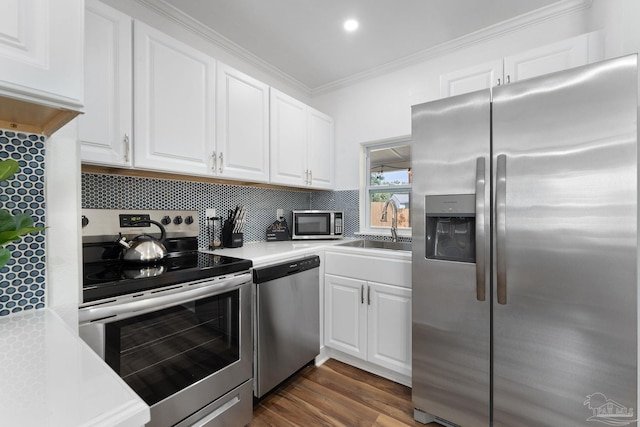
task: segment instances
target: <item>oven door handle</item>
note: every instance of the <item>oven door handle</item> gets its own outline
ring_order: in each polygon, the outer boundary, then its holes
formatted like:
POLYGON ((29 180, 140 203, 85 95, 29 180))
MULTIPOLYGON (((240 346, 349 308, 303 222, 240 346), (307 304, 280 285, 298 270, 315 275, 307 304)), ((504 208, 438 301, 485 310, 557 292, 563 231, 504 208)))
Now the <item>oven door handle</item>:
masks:
POLYGON ((125 318, 150 312, 202 298, 216 295, 233 290, 244 284, 252 281, 252 274, 248 272, 232 277, 226 278, 214 284, 210 284, 206 282, 194 284, 192 289, 169 289, 165 291, 158 291, 157 294, 148 298, 123 302, 104 303, 99 305, 79 308, 79 320, 80 324, 108 318, 113 321, 113 317, 125 314, 127 315, 119 318, 125 318))

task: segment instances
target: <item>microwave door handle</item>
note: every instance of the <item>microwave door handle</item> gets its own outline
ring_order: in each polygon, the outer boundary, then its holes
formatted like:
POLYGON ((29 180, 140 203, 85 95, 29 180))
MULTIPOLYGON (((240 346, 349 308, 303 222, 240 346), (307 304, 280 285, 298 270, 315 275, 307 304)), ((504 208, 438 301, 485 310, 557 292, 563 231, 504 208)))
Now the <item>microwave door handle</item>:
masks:
POLYGON ((497 285, 496 287, 498 304, 505 305, 507 301, 506 255, 505 245, 506 239, 506 187, 507 183, 506 172, 506 165, 507 159, 506 155, 499 155, 497 158, 496 183, 496 240, 496 253, 497 285))
POLYGON ((476 184, 475 207, 476 269, 476 297, 478 301, 485 301, 486 297, 486 262, 485 243, 486 239, 485 222, 485 193, 486 189, 485 168, 485 161, 484 157, 478 157, 476 164, 476 184))

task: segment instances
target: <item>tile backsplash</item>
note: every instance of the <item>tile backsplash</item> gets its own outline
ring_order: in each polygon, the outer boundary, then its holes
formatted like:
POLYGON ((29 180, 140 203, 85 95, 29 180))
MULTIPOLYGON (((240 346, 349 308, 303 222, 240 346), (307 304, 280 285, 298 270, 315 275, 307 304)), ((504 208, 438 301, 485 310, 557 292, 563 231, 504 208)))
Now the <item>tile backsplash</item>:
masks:
MULTIPOLYGON (((216 208, 219 215, 225 215, 238 204, 247 206, 247 221, 244 231, 244 242, 264 241, 267 227, 276 220, 276 209, 283 209, 285 217, 290 222, 291 211, 297 209, 341 209, 345 211, 345 227, 346 235, 352 235, 358 229, 358 190, 333 192, 317 191, 301 191, 187 181, 86 173, 82 174, 82 207, 97 209, 174 209, 197 210, 200 216, 199 220, 201 224, 205 224, 205 209, 216 208)), ((206 228, 201 227, 199 242, 200 247, 207 247, 206 228)))
MULTIPOLYGON (((0 208, 8 210, 14 215, 20 212, 28 214, 33 218, 35 226, 45 226, 45 137, 40 135, 19 133, 0 129, 0 160, 13 159, 19 162, 20 169, 9 181, 0 181, 0 208)), ((0 269, 0 316, 25 310, 45 307, 45 232, 23 236, 20 241, 5 246, 13 253, 7 265, 0 269)))

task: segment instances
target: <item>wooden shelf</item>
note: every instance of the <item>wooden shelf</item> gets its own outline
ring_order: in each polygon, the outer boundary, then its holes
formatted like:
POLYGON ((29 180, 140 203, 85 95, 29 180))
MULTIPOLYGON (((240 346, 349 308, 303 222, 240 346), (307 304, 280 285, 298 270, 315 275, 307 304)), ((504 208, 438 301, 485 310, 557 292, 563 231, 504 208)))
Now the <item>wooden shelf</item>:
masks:
POLYGON ((212 177, 185 175, 173 173, 147 170, 122 168, 87 164, 82 164, 81 169, 82 173, 89 173, 151 178, 162 179, 220 184, 253 187, 302 192, 319 191, 324 191, 313 189, 292 187, 263 183, 259 183, 244 181, 230 180, 212 177))
POLYGON ((29 133, 43 134, 48 137, 82 112, 49 105, 44 105, 28 101, 20 100, 4 96, 0 96, 0 128, 29 133))

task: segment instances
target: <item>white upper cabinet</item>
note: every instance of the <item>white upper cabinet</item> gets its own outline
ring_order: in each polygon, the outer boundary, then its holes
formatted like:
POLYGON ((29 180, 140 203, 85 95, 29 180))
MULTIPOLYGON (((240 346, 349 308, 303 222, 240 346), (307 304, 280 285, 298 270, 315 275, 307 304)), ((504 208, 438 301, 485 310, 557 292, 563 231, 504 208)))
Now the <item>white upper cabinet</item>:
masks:
POLYGON ((86 0, 85 59, 86 114, 79 119, 81 158, 84 163, 194 175, 322 189, 332 189, 334 181, 334 124, 331 118, 247 75, 219 62, 203 52, 96 0, 86 0))
POLYGON ((595 33, 590 33, 545 46, 518 54, 505 57, 504 62, 504 76, 505 82, 518 81, 583 65, 603 59, 603 50, 597 48, 600 43, 600 37, 595 33))
POLYGON ((471 92, 482 89, 489 88, 497 84, 499 78, 502 82, 503 70, 503 60, 500 59, 444 74, 440 76, 440 95, 442 98, 471 92))
POLYGON ((270 169, 271 182, 277 184, 324 189, 329 189, 333 188, 334 179, 333 175, 334 129, 333 120, 328 116, 309 107, 305 104, 271 87, 271 125, 270 129, 271 141, 270 156, 271 160, 270 169))
POLYGON ((10 121, 24 122, 26 126, 32 126, 34 131, 40 130, 47 134, 57 129, 78 113, 70 114, 68 110, 81 110, 83 103, 83 43, 82 36, 84 17, 84 2, 75 0, 1 0, 0 8, 0 96, 15 100, 15 104, 0 110, 0 120, 5 128, 10 121), (29 109, 29 105, 46 106, 46 109, 29 109), (24 101, 30 104, 19 104, 24 101))
POLYGON ((197 175, 212 175, 216 166, 214 158, 215 148, 215 71, 216 61, 211 57, 139 21, 135 21, 134 32, 134 166, 141 168, 197 175))
POLYGON ((86 0, 85 29, 85 113, 78 118, 78 122, 81 158, 83 162, 126 167, 131 167, 132 97, 132 21, 130 17, 96 0, 86 0))
POLYGON ((325 189, 332 189, 334 185, 334 122, 331 117, 312 108, 308 108, 308 155, 309 185, 314 188, 325 189))
POLYGON ((308 171, 306 162, 307 154, 307 105, 271 87, 270 104, 270 138, 271 142, 270 153, 270 179, 272 183, 296 186, 302 186, 307 184, 308 171))
POLYGON ((217 174, 222 177, 263 182, 269 182, 269 86, 222 63, 218 63, 217 78, 217 106, 216 110, 217 136, 216 140, 217 162, 217 174))
POLYGON ((440 76, 440 97, 452 96, 492 87, 497 85, 506 84, 594 62, 603 59, 603 53, 601 37, 599 33, 588 33, 497 60, 444 74, 440 76))

